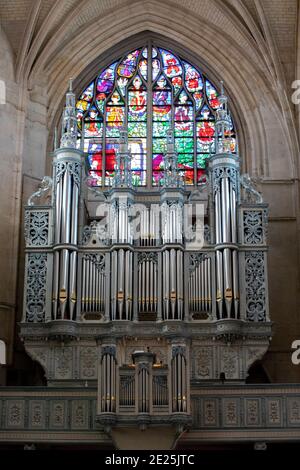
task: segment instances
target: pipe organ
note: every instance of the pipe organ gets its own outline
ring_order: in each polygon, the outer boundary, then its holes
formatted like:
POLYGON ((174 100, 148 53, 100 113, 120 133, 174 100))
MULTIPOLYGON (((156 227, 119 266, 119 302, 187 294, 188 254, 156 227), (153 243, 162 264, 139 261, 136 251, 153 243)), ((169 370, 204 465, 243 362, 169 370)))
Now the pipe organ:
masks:
POLYGON ((43 365, 49 384, 97 384, 97 423, 107 429, 132 425, 132 415, 141 427, 171 424, 181 429, 191 420, 190 387, 205 381, 218 381, 221 373, 228 380, 245 381, 250 365, 265 353, 272 331, 268 311, 266 223, 267 207, 249 179, 241 176, 239 156, 230 152, 227 136, 230 124, 227 109, 227 99, 222 91, 219 97, 220 106, 216 113, 216 153, 208 159, 205 184, 193 189, 183 186, 178 166, 172 131, 167 133, 167 149, 164 160, 165 173, 162 186, 149 191, 133 188, 130 166, 131 159, 126 132, 121 132, 113 186, 103 194, 99 189, 95 201, 84 186, 84 155, 76 147, 75 97, 71 89, 67 93, 60 148, 55 150, 53 160, 52 204, 43 206, 30 203, 25 209, 25 229, 26 247, 24 313, 20 331, 27 351, 43 365), (201 220, 187 228, 186 214, 203 214, 194 205, 207 200, 206 224, 201 220), (203 244, 192 238, 202 231, 203 244))

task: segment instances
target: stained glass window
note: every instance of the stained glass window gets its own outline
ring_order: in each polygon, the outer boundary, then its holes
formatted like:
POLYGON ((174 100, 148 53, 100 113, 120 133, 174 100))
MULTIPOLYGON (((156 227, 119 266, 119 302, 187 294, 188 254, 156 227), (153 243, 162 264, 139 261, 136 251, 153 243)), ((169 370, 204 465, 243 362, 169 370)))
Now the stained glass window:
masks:
MULTIPOLYGON (((219 105, 217 88, 200 70, 171 51, 151 45, 132 51, 110 65, 97 76, 81 94, 76 104, 78 123, 78 147, 82 148, 86 154, 90 170, 91 185, 110 187, 114 174, 120 129, 127 129, 129 146, 131 153, 131 169, 133 176, 133 183, 137 186, 159 186, 163 177, 167 130, 171 128, 174 133, 176 151, 178 155, 178 169, 187 185, 197 184, 203 175, 207 158, 215 152, 215 112, 219 105)), ((236 138, 234 124, 231 118, 231 129, 227 132, 228 150, 236 152, 236 138)))

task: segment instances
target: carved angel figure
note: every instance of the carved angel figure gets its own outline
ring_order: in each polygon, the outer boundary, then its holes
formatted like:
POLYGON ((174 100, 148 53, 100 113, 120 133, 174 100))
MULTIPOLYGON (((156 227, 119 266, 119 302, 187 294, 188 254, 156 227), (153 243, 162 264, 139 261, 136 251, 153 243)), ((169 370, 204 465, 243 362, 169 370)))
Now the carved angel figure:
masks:
POLYGON ((51 188, 52 188, 53 182, 52 178, 48 176, 44 176, 39 186, 38 191, 34 192, 29 198, 27 204, 29 206, 33 206, 34 204, 33 199, 37 198, 41 198, 41 196, 51 188))
POLYGON ((255 188, 254 183, 250 177, 248 173, 241 175, 240 182, 241 180, 241 185, 245 190, 246 196, 248 200, 251 200, 251 195, 254 199, 254 202, 258 203, 262 203, 263 201, 262 195, 255 188))

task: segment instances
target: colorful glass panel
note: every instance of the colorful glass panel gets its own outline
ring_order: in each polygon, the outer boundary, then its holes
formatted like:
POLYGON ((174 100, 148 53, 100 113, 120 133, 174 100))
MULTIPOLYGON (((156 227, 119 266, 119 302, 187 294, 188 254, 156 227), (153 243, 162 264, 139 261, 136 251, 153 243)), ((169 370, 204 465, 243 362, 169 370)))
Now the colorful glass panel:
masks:
POLYGON ((214 110, 218 108, 220 104, 218 98, 218 94, 216 90, 212 84, 207 80, 206 81, 206 93, 208 101, 212 109, 214 109, 214 110))
POLYGON ((140 51, 139 50, 135 50, 127 55, 123 60, 118 67, 117 72, 120 77, 131 78, 133 75, 135 71, 137 64, 137 59, 140 51))
MULTIPOLYGON (((152 179, 152 185, 162 185, 164 174, 164 158, 167 148, 166 134, 169 129, 173 129, 178 160, 178 169, 186 184, 196 184, 203 175, 207 159, 215 152, 215 111, 219 106, 219 92, 212 82, 205 77, 200 70, 171 51, 153 46, 148 46, 131 51, 104 69, 79 96, 76 106, 78 125, 78 148, 82 148, 86 154, 90 170, 90 181, 97 186, 111 185, 115 169, 117 148, 121 129, 126 129, 128 133, 128 142, 131 153, 131 168, 134 185, 145 185, 152 179), (152 172, 152 177, 147 178, 147 171, 152 172)), ((237 152, 235 129, 231 119, 231 128, 226 132, 225 151, 237 152)))
POLYGON ((164 71, 166 76, 170 78, 177 76, 182 74, 182 67, 180 63, 178 58, 175 55, 168 51, 161 49, 160 50, 162 56, 164 71))

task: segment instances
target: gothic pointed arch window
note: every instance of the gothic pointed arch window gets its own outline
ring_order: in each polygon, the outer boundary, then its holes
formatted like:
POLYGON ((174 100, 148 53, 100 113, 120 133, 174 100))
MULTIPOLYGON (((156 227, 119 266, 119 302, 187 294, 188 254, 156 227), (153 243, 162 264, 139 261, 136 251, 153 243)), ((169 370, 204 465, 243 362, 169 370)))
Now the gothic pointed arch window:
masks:
MULTIPOLYGON (((197 185, 204 172, 205 163, 210 154, 214 154, 215 112, 220 104, 218 100, 219 93, 216 86, 196 67, 171 51, 151 44, 131 51, 102 70, 80 95, 76 105, 78 124, 78 147, 82 148, 87 156, 91 184, 95 186, 110 186, 113 178, 119 137, 122 129, 127 130, 129 146, 131 153, 131 168, 134 186, 159 186, 163 180, 164 155, 166 148, 167 130, 172 128, 175 138, 175 147, 178 154, 178 170, 182 175, 186 185, 197 185)), ((234 153, 236 149, 236 137, 234 124, 231 118, 231 129, 227 132, 228 150, 234 153)))

